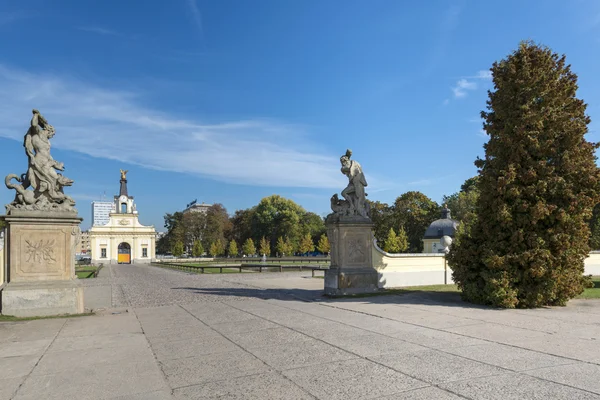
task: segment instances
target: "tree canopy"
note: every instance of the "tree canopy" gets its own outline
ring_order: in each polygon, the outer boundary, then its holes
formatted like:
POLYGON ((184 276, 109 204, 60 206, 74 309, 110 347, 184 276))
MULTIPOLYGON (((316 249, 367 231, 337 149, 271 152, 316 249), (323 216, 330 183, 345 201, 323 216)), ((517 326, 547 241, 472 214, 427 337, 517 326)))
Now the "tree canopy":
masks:
POLYGON ((488 92, 487 110, 481 113, 489 139, 485 146, 485 157, 474 162, 479 169, 479 195, 475 208, 476 217, 472 225, 460 229, 448 256, 454 279, 462 290, 463 298, 472 302, 510 308, 563 305, 571 298, 581 293, 589 282, 584 276, 584 260, 588 255, 589 221, 594 206, 600 201, 598 187, 600 176, 595 161, 595 149, 599 146, 584 139, 590 119, 585 113, 586 104, 576 97, 577 77, 566 63, 565 56, 559 56, 548 48, 529 42, 523 42, 516 51, 491 67, 494 89, 488 92))

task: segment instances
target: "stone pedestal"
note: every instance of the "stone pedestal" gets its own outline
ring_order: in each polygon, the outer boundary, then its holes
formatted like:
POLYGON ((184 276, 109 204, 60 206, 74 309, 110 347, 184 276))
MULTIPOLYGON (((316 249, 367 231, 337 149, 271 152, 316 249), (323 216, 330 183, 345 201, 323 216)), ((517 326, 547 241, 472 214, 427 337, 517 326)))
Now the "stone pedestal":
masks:
POLYGON ((75 278, 75 248, 79 241, 81 218, 78 218, 76 213, 58 212, 24 211, 13 210, 10 215, 2 217, 7 222, 6 239, 7 284, 2 293, 2 314, 18 316, 40 316, 83 313, 83 289, 75 278))
POLYGON ((325 272, 325 294, 333 296, 374 292, 378 291, 378 274, 372 264, 372 254, 373 240, 372 231, 373 223, 367 218, 354 218, 346 222, 342 219, 327 222, 327 232, 331 247, 331 268, 325 272))

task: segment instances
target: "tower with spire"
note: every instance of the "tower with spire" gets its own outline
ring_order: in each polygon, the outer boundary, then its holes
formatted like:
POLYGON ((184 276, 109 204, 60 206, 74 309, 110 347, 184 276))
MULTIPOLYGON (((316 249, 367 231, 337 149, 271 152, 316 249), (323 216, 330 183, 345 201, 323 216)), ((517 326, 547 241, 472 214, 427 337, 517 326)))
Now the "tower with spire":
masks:
POLYGON ((122 264, 137 263, 150 263, 155 257, 155 245, 156 233, 154 227, 142 225, 139 221, 134 198, 128 194, 126 171, 121 170, 119 194, 114 196, 112 211, 109 215, 108 223, 100 226, 93 226, 90 230, 90 237, 93 262, 102 263, 118 263, 122 264))

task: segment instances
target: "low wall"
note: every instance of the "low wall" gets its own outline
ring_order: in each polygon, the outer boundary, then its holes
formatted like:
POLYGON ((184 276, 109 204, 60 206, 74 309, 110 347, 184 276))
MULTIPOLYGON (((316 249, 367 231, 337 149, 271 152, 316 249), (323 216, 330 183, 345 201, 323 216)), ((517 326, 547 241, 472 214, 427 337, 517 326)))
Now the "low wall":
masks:
POLYGON ((585 261, 585 270, 584 275, 591 275, 600 276, 600 251, 592 251, 589 256, 585 261))
MULTIPOLYGON (((407 254, 394 254, 388 253, 379 248, 374 241, 373 252, 373 264, 379 274, 379 288, 386 288, 412 286, 419 286, 439 284, 452 284, 452 270, 445 263, 445 259, 444 254, 427 253, 407 254)), ((600 276, 600 251, 592 251, 587 259, 585 259, 585 275, 593 275, 600 276)))
POLYGON ((0 289, 3 289, 2 288, 6 282, 7 277, 6 266, 6 253, 4 250, 6 243, 6 236, 3 229, 0 229, 0 289))
POLYGON ((396 254, 388 253, 379 248, 374 240, 373 253, 373 265, 378 272, 379 276, 379 288, 385 288, 411 286, 420 286, 453 283, 451 275, 452 271, 445 263, 445 258, 444 254, 427 253, 403 254, 396 254))

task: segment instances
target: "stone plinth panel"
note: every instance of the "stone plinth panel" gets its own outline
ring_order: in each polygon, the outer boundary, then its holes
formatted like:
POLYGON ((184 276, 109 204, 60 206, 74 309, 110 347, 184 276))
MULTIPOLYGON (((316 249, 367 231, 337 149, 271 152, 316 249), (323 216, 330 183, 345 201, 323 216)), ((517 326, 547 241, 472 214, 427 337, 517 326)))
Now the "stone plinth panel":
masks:
POLYGON ((84 309, 83 304, 83 289, 76 279, 75 272, 75 253, 80 234, 79 224, 83 221, 73 212, 52 212, 12 210, 10 214, 2 218, 7 222, 5 256, 7 264, 7 284, 2 292, 2 314, 23 317, 82 313, 84 309))
POLYGON ((26 282, 75 279, 75 250, 79 236, 79 225, 82 219, 71 213, 52 213, 26 212, 16 213, 3 217, 7 224, 7 246, 8 282, 26 282))
POLYGON ((370 220, 361 218, 348 221, 340 220, 327 223, 327 232, 331 247, 331 268, 325 272, 325 294, 334 296, 339 295, 374 292, 378 290, 378 273, 373 266, 372 257, 373 238, 372 233, 373 224, 370 220))

